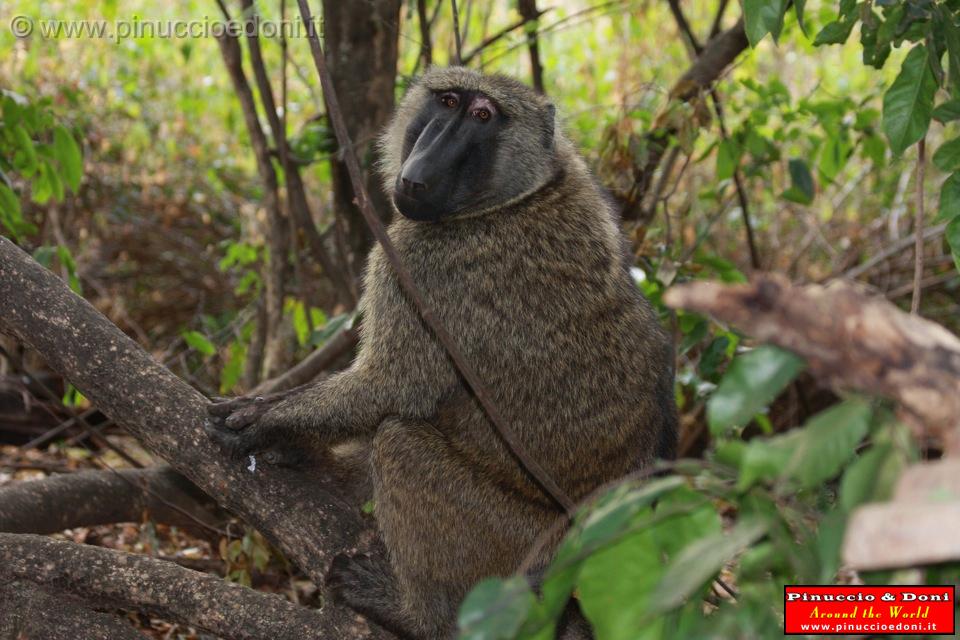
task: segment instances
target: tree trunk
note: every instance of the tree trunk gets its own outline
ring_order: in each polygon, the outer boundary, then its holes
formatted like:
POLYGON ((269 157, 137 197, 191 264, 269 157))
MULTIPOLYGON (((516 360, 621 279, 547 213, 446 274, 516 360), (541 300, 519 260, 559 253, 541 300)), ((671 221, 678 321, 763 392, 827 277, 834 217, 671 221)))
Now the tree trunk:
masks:
MULTIPOLYGON (((336 92, 346 120, 346 125, 366 175, 366 186, 374 207, 381 219, 389 220, 393 206, 381 187, 379 177, 374 171, 376 137, 389 120, 394 106, 401 0, 370 0, 366 2, 345 2, 341 0, 323 0, 323 25, 324 47, 336 92)), ((332 170, 335 208, 338 215, 344 215, 347 222, 347 240, 352 257, 355 273, 361 273, 364 260, 373 239, 354 201, 355 195, 343 161, 333 163, 332 170)))

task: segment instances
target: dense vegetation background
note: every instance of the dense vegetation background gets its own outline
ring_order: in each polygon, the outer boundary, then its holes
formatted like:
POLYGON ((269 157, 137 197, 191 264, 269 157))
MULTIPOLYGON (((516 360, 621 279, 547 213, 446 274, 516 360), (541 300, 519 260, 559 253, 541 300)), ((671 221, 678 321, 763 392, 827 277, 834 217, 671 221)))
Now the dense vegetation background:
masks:
MULTIPOLYGON (((664 478, 621 485, 570 534, 539 600, 520 579, 485 582, 462 611, 464 638, 549 637, 560 603, 574 588, 600 638, 675 637, 772 637, 779 634, 783 584, 853 580, 957 583, 960 569, 949 562, 885 572, 854 572, 840 561, 844 529, 859 504, 888 499, 901 470, 923 458, 939 458, 943 444, 910 430, 893 402, 843 394, 804 370, 804 360, 772 346, 759 346, 730 324, 666 306, 662 295, 673 284, 702 280, 743 283, 755 272, 776 271, 799 286, 846 278, 907 311, 919 303, 919 314, 957 333, 960 324, 960 1, 929 0, 681 2, 664 0, 461 2, 458 18, 463 61, 476 69, 511 74, 542 88, 621 213, 637 281, 674 333, 678 347, 676 396, 682 412, 679 463, 663 464, 664 478), (719 66, 705 76, 688 73, 699 61, 719 66)), ((344 363, 352 347, 357 274, 371 240, 356 208, 305 37, 117 37, 118 26, 169 20, 210 22, 256 14, 264 21, 298 20, 296 2, 111 2, 14 0, 0 8, 0 231, 58 274, 157 359, 208 397, 287 388, 344 363), (105 25, 107 38, 68 33, 69 20, 105 25), (28 16, 34 33, 16 37, 11 20, 28 16), (298 361, 307 369, 284 377, 298 361)), ((373 140, 397 99, 424 64, 451 64, 458 55, 451 2, 334 2, 320 5, 327 53, 347 124, 366 170, 374 164, 373 140)), ((151 464, 153 458, 19 340, 1 336, 0 484, 84 469, 151 464)), ((211 536, 158 523, 147 508, 132 525, 71 527, 59 537, 144 552, 318 605, 316 588, 257 533, 236 522, 211 536)), ((159 637, 194 637, 192 627, 144 617, 137 623, 159 637)), ((389 217, 384 198, 373 193, 380 216, 389 217)))

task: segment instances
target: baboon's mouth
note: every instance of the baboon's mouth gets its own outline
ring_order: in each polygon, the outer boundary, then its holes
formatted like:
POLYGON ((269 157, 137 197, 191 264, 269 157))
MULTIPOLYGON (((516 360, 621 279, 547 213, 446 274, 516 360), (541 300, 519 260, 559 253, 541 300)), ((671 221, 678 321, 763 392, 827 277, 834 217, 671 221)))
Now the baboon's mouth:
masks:
POLYGON ((431 202, 411 197, 399 191, 395 191, 393 195, 394 204, 399 212, 405 217, 414 221, 427 222, 433 222, 439 220, 444 214, 444 209, 431 202))

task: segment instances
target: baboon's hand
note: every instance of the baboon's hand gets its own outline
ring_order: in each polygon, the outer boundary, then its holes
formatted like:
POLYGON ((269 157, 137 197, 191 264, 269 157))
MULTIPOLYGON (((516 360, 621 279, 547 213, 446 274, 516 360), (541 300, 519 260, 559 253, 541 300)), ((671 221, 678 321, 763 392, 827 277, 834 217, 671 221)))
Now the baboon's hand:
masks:
MULTIPOLYGON (((205 430, 214 441, 232 457, 243 458, 250 455, 288 447, 293 444, 291 435, 280 423, 270 420, 270 409, 274 408, 284 396, 247 396, 229 400, 212 402, 208 407, 208 417, 205 423, 205 430)), ((289 456, 275 453, 273 457, 278 461, 289 456)))

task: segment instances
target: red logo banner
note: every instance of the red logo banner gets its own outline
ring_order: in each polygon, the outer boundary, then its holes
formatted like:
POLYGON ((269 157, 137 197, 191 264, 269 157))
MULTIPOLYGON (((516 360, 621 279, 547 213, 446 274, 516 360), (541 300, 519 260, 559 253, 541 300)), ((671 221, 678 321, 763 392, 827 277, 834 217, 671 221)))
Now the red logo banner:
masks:
POLYGON ((956 593, 954 585, 938 586, 797 586, 784 586, 785 634, 870 635, 953 635, 956 631, 956 593))

